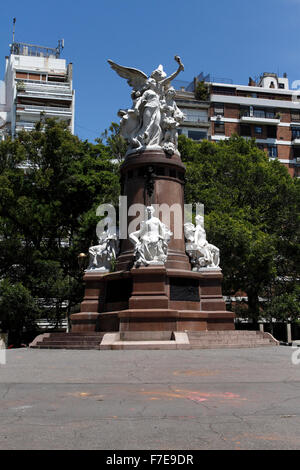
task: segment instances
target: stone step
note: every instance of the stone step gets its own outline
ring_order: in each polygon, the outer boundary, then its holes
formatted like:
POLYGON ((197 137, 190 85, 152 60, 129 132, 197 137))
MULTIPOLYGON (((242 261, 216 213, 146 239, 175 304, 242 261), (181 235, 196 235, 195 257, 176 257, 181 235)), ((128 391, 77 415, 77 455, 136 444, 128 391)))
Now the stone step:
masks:
POLYGON ((36 345, 31 348, 40 349, 60 349, 89 350, 99 350, 99 344, 98 346, 75 344, 70 345, 69 343, 63 343, 60 345, 46 344, 41 343, 40 345, 36 345))
POLYGON ((237 330, 239 331, 188 331, 189 336, 201 337, 202 336, 254 336, 262 334, 262 332, 258 331, 243 331, 237 330))
POLYGON ((272 346, 279 344, 271 335, 258 331, 247 331, 240 330, 236 331, 220 331, 180 332, 122 332, 108 333, 105 340, 105 332, 54 333, 42 335, 36 338, 31 347, 38 349, 72 349, 77 350, 124 349, 207 349, 249 348, 272 346), (185 339, 180 337, 184 335, 185 339))
POLYGON ((105 333, 103 332, 84 332, 68 333, 64 332, 60 333, 59 332, 49 333, 51 334, 40 335, 30 346, 31 348, 42 349, 81 349, 85 350, 94 349, 99 350, 100 344, 102 340, 105 333))
POLYGON ((189 338, 201 341, 204 339, 215 340, 219 340, 221 341, 228 338, 229 339, 235 340, 240 339, 244 340, 245 339, 254 340, 264 338, 264 334, 250 335, 208 335, 196 336, 188 334, 189 338))
POLYGON ((56 346, 63 345, 71 346, 69 347, 76 345, 89 346, 87 345, 95 346, 100 345, 101 341, 101 340, 90 342, 92 341, 45 341, 47 340, 40 342, 37 343, 37 346, 44 345, 54 345, 52 346, 58 345, 56 346))
POLYGON ((238 344, 247 342, 247 343, 251 344, 270 343, 270 340, 266 339, 258 339, 256 340, 252 339, 248 340, 244 339, 245 340, 241 339, 234 340, 230 339, 218 340, 213 340, 205 339, 200 341, 194 340, 190 340, 190 344, 229 344, 227 343, 234 344, 238 344))
POLYGON ((73 333, 69 332, 71 333, 50 333, 50 336, 48 337, 55 338, 80 338, 84 337, 95 338, 102 338, 105 333, 104 332, 93 334, 93 332, 79 333, 73 333))
POLYGON ((278 344, 278 343, 272 336, 257 330, 253 331, 241 330, 237 330, 233 331, 212 331, 190 332, 188 333, 191 349, 198 349, 243 348, 250 347, 248 348, 274 346, 278 344))
POLYGON ((177 345, 176 345, 175 341, 166 341, 168 340, 160 341, 151 340, 143 341, 134 341, 118 341, 111 345, 111 350, 173 350, 177 349, 177 345))
POLYGON ((69 342, 76 341, 92 341, 94 342, 101 341, 104 335, 102 336, 80 336, 74 337, 72 336, 68 337, 52 336, 52 335, 44 339, 44 341, 66 341, 64 342, 71 341, 69 342))
POLYGON ((191 349, 235 349, 245 348, 266 347, 273 347, 275 343, 267 343, 259 344, 253 343, 251 344, 247 342, 248 343, 232 344, 223 344, 215 345, 217 344, 205 345, 191 345, 191 349))

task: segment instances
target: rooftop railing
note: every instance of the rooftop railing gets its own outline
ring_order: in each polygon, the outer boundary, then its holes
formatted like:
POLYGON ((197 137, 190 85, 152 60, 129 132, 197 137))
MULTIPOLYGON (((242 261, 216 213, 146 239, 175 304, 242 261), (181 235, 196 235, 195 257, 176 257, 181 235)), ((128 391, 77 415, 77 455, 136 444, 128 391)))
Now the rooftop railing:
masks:
POLYGON ((50 48, 42 46, 24 43, 19 42, 15 42, 11 44, 11 48, 10 50, 11 54, 15 55, 32 56, 37 57, 56 58, 56 59, 60 58, 61 48, 60 44, 55 48, 50 48))

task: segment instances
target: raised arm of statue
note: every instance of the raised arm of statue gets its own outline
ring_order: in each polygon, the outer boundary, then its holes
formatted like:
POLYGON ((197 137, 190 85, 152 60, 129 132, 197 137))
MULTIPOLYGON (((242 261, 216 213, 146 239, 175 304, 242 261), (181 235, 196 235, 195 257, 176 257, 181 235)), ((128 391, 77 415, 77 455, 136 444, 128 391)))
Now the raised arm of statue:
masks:
POLYGON ((164 78, 160 83, 165 87, 165 89, 169 87, 172 81, 173 80, 177 77, 180 72, 184 70, 184 65, 183 65, 179 56, 175 56, 174 58, 176 62, 178 62, 179 65, 177 70, 172 74, 168 77, 164 78))

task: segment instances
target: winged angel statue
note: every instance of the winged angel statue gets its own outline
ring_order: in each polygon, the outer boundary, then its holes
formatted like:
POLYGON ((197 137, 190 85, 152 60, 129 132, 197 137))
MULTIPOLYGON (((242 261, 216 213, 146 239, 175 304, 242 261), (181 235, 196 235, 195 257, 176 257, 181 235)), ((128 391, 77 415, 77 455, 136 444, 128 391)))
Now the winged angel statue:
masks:
POLYGON ((175 89, 171 86, 171 82, 184 68, 179 56, 175 56, 175 59, 178 64, 178 69, 168 77, 163 69, 163 65, 159 65, 157 69, 153 71, 149 77, 143 72, 137 69, 119 65, 108 59, 111 68, 117 72, 120 77, 127 79, 128 84, 133 88, 131 96, 133 104, 131 109, 119 111, 121 134, 128 143, 128 149, 127 154, 146 149, 163 149, 167 154, 172 155, 177 149, 177 143, 178 137, 177 128, 183 120, 184 116, 177 106, 175 100, 175 89))

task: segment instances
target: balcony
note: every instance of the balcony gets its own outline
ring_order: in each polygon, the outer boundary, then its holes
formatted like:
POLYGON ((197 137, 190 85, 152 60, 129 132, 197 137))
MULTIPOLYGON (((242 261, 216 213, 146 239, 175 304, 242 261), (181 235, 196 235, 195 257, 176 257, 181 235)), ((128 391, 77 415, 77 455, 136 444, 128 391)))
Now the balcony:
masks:
POLYGON ((44 86, 57 87, 67 87, 69 88, 70 86, 68 82, 61 82, 49 81, 49 82, 42 80, 38 80, 24 79, 18 78, 15 80, 17 84, 32 85, 38 85, 36 86, 42 85, 44 88, 44 86))
POLYGON ((27 91, 18 91, 17 95, 21 98, 35 98, 54 100, 72 101, 72 93, 49 92, 48 90, 34 91, 29 91, 25 90, 27 91))
POLYGON ((276 125, 280 124, 280 118, 274 117, 269 116, 271 117, 264 116, 266 117, 252 115, 254 116, 246 115, 241 115, 240 117, 240 121, 241 123, 254 124, 276 125))
POLYGON ((25 130, 33 130, 35 125, 35 122, 28 122, 18 121, 20 122, 16 122, 16 131, 25 130))
POLYGON ((23 113, 36 115, 40 115, 40 113, 45 113, 46 116, 52 116, 71 117, 72 115, 72 108, 54 107, 41 106, 33 105, 21 104, 17 104, 17 108, 16 110, 17 114, 23 113))
POLYGON ((191 114, 186 114, 188 113, 184 114, 184 123, 189 124, 194 126, 203 125, 201 126, 209 125, 208 118, 208 116, 199 116, 191 114))
POLYGON ((27 97, 53 99, 72 100, 72 91, 69 84, 61 84, 45 82, 37 81, 39 82, 29 81, 17 81, 17 92, 18 96, 23 97, 27 97))

